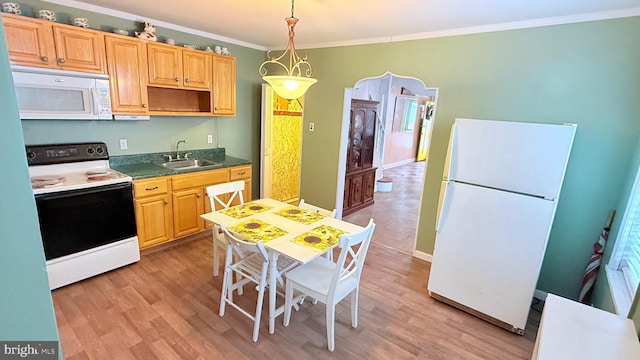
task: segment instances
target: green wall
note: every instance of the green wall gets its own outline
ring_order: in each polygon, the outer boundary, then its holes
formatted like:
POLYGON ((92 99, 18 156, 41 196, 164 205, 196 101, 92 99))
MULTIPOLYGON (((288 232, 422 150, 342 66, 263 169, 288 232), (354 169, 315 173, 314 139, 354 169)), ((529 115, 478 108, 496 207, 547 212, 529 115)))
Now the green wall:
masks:
POLYGON ((344 87, 351 87, 361 78, 379 75, 388 70, 396 74, 418 77, 431 87, 438 87, 440 92, 419 223, 417 250, 432 254, 435 238, 434 226, 440 184, 450 127, 456 117, 462 117, 546 123, 578 123, 578 129, 538 285, 538 289, 576 299, 584 267, 609 211, 619 206, 640 129, 637 115, 640 111, 637 95, 640 91, 640 42, 640 17, 622 19, 393 43, 310 50, 309 59, 319 80, 309 91, 306 99, 305 122, 316 122, 316 132, 304 134, 302 196, 312 202, 331 207, 336 184, 339 134, 344 87))
POLYGON ((22 133, 8 61, 4 31, 0 25, 0 110, 0 120, 1 124, 0 139, 4 153, 0 161, 0 165, 4 168, 2 186, 0 190, 0 216, 2 220, 0 230, 0 242, 2 246, 0 253, 0 282, 2 289, 0 293, 0 341, 55 341, 59 340, 51 296, 45 266, 45 261, 34 199, 29 180, 22 133))

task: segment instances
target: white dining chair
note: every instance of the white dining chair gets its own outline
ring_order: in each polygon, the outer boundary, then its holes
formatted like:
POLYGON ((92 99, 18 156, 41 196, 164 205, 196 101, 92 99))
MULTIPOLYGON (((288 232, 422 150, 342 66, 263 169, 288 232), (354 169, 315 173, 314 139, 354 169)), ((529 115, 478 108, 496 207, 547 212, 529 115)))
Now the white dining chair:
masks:
MULTIPOLYGON (((302 198, 299 203, 298 207, 302 209, 314 212, 327 217, 331 217, 335 218, 337 214, 337 210, 335 208, 331 211, 305 202, 302 198)), ((325 257, 333 262, 333 251, 330 250, 325 253, 325 257)))
MULTIPOLYGON (((224 316, 226 304, 230 305, 254 321, 253 336, 254 343, 258 340, 260 322, 265 290, 268 284, 269 266, 269 256, 262 242, 255 242, 249 241, 230 231, 226 227, 221 227, 222 233, 227 243, 225 261, 225 267, 221 297, 219 315, 224 316), (256 289, 258 293, 255 311, 252 314, 233 301, 233 291, 237 289, 239 293, 243 286, 250 282, 257 284, 256 289)), ((284 282, 281 275, 297 264, 291 261, 278 262, 276 278, 278 286, 284 287, 284 282)))
MULTIPOLYGON (((243 180, 236 181, 213 185, 207 187, 206 190, 210 203, 211 211, 219 210, 230 207, 235 199, 239 199, 239 204, 244 204, 243 194, 245 183, 243 180)), ((226 249, 228 245, 219 226, 214 223, 212 227, 213 237, 213 275, 218 277, 219 269, 219 253, 218 249, 226 249)))
POLYGON ((340 255, 335 263, 323 257, 319 257, 308 263, 295 268, 286 274, 284 326, 289 326, 292 306, 308 295, 326 304, 326 322, 328 349, 333 352, 335 348, 335 306, 348 295, 351 294, 351 321, 353 328, 357 327, 357 320, 359 285, 363 266, 375 226, 372 218, 361 232, 342 235, 339 240, 340 255), (294 299, 294 291, 299 292, 294 299))

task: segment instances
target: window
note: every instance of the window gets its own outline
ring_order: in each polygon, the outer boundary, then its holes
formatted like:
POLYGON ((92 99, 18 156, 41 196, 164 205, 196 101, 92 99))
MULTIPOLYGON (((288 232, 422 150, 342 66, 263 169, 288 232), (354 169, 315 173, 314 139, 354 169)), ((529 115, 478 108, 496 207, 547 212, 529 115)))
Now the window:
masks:
POLYGON ((619 315, 627 316, 632 302, 638 288, 640 281, 640 170, 639 168, 629 199, 611 258, 607 267, 607 275, 616 309, 619 315))

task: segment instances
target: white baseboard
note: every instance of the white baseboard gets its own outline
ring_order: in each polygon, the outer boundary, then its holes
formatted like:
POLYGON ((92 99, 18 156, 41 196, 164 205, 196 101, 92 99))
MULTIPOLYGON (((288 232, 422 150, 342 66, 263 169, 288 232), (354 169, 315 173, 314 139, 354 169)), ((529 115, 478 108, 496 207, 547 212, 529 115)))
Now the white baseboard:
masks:
POLYGON ((382 165, 382 169, 385 170, 399 166, 405 165, 416 161, 415 160, 414 158, 410 158, 412 159, 407 159, 392 163, 388 164, 384 164, 382 165))
POLYGON ((542 301, 545 301, 548 293, 537 289, 534 292, 534 298, 538 299, 542 301))
POLYGON ((432 261, 432 255, 427 253, 416 250, 413 251, 413 256, 420 259, 427 261, 431 263, 432 261))

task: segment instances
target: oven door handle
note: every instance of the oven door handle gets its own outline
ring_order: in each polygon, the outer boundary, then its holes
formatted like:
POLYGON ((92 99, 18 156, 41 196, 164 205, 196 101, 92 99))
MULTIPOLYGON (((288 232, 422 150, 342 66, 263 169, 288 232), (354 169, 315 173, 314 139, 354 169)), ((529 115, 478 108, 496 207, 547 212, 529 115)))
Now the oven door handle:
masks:
POLYGON ((122 183, 119 183, 108 185, 94 187, 75 190, 64 191, 39 194, 35 195, 35 198, 41 200, 47 200, 56 199, 87 194, 108 191, 117 190, 126 188, 130 188, 132 192, 132 186, 131 182, 126 182, 122 183))

